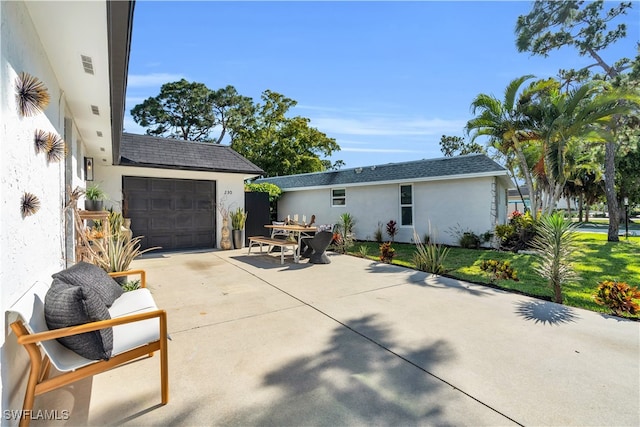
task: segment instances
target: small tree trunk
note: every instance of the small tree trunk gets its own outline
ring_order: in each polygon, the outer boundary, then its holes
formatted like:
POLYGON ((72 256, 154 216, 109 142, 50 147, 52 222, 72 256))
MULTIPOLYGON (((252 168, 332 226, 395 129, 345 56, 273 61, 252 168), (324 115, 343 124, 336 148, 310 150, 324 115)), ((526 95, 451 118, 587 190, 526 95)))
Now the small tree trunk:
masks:
POLYGON ((589 204, 587 204, 585 208, 585 222, 589 222, 590 208, 589 204))
POLYGON ((582 222, 583 220, 583 219, 584 199, 582 194, 580 194, 579 199, 579 221, 582 222))
POLYGON ((559 283, 554 283, 553 290, 554 288, 554 302, 558 303, 559 304, 563 304, 563 300, 561 287, 559 283))
POLYGON ((615 156, 616 144, 613 142, 607 142, 605 146, 605 174, 604 178, 605 182, 605 192, 608 208, 609 217, 608 238, 609 242, 619 242, 619 209, 615 191, 615 156))

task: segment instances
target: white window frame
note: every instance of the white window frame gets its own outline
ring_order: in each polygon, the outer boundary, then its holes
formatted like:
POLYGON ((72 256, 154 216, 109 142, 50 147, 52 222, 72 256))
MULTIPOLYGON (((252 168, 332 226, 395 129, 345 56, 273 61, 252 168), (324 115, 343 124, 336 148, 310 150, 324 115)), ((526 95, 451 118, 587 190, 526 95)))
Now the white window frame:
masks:
POLYGON ((400 184, 398 188, 399 216, 400 221, 399 222, 400 227, 410 228, 414 226, 415 222, 414 207, 414 184, 400 184), (409 186, 411 190, 411 203, 407 204, 402 204, 402 187, 407 187, 405 186, 409 186), (407 207, 411 209, 411 224, 403 224, 403 217, 402 213, 404 208, 408 208, 407 207))
POLYGON ((347 201, 347 195, 346 188, 333 188, 330 190, 331 202, 331 206, 334 207, 340 207, 338 208, 346 207, 347 201), (341 196, 336 196, 333 191, 339 191, 339 190, 343 191, 345 195, 341 196), (342 200, 345 202, 342 204, 336 204, 335 201, 337 200, 342 200))

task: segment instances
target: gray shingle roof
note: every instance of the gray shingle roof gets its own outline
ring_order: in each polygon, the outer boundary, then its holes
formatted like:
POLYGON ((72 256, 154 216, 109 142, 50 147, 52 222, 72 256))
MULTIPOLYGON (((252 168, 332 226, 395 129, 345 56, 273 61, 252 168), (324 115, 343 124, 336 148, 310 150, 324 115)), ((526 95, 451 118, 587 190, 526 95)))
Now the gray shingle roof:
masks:
POLYGON ((200 171, 238 173, 257 175, 264 174, 263 170, 233 150, 229 146, 217 144, 186 141, 182 140, 135 134, 123 133, 121 139, 120 156, 121 154, 120 165, 125 165, 172 169, 195 170, 200 171))
POLYGON ((398 163, 393 163, 334 171, 265 178, 256 180, 257 183, 267 182, 272 183, 284 190, 288 189, 327 186, 354 185, 379 182, 400 181, 409 181, 433 179, 448 177, 454 178, 469 175, 507 176, 506 169, 485 155, 481 154, 472 154, 470 155, 421 160, 398 163))

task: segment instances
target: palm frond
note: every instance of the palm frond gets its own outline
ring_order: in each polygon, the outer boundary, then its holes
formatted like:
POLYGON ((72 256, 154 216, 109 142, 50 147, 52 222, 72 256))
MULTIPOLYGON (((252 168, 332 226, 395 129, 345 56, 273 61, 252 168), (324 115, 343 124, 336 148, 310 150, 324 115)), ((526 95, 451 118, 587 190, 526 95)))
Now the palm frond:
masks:
POLYGON ((524 82, 536 76, 532 75, 525 75, 511 81, 505 90, 505 93, 503 105, 506 110, 515 110, 515 103, 516 97, 520 88, 524 82))

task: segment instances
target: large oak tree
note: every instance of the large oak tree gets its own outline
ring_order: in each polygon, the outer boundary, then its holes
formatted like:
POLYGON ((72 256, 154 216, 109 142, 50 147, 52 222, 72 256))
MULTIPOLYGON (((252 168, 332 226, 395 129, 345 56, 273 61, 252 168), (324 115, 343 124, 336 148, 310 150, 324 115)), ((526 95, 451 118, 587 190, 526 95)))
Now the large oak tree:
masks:
POLYGON ((251 98, 240 95, 232 85, 213 91, 203 84, 182 80, 162 85, 159 95, 149 98, 131 110, 134 121, 147 129, 146 134, 193 141, 221 143, 228 138, 233 149, 263 169, 268 177, 321 171, 342 166, 343 162, 339 160, 332 164, 327 158, 340 149, 336 141, 310 125, 310 119, 301 116, 289 117, 288 113, 298 102, 268 89, 262 93, 262 104, 255 104, 251 98))
POLYGON ((328 169, 329 164, 321 157, 327 157, 340 148, 336 141, 317 129, 310 126, 310 119, 298 116, 287 117, 288 111, 298 103, 276 92, 265 90, 262 95, 262 104, 257 104, 254 117, 246 120, 247 126, 240 128, 230 144, 233 149, 263 169, 267 176, 277 176, 322 171, 328 169))

